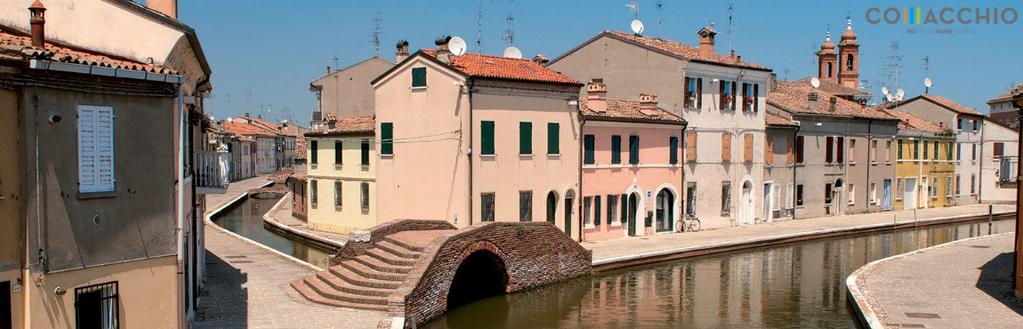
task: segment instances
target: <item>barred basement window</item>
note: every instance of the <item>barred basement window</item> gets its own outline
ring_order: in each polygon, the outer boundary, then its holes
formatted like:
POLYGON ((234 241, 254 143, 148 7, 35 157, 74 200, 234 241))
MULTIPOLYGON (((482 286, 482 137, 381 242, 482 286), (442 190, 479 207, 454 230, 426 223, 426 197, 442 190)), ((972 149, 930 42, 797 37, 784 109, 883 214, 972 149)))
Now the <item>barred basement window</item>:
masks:
POLYGON ((481 193, 481 221, 486 222, 490 222, 494 221, 495 211, 495 193, 492 192, 488 193, 481 193))
POLYGON ((532 221, 532 191, 519 191, 519 221, 525 222, 532 221))
POLYGON ((76 328, 91 328, 114 329, 119 328, 119 298, 117 281, 108 283, 100 284, 75 289, 75 302, 76 328))

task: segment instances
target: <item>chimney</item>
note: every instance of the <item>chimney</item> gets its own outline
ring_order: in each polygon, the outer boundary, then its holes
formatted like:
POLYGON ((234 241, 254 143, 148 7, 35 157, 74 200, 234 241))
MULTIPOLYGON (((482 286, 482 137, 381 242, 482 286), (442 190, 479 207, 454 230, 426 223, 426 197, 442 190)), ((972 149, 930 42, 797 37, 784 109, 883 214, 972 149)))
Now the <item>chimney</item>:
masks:
POLYGON ((811 92, 807 94, 808 105, 808 109, 812 110, 816 110, 817 109, 817 105, 818 95, 816 92, 811 92))
POLYGON ((178 18, 177 12, 178 12, 177 0, 146 0, 146 4, 149 9, 159 12, 174 19, 178 18))
POLYGON ((436 39, 435 43, 437 50, 437 59, 445 64, 450 64, 452 55, 448 47, 448 43, 452 37, 448 36, 441 36, 436 39))
POLYGON ((832 96, 829 99, 830 106, 829 107, 829 111, 833 112, 836 110, 837 98, 838 97, 832 96))
POLYGON ((395 54, 396 58, 396 63, 402 61, 409 56, 409 45, 408 41, 404 40, 399 40, 396 45, 396 50, 395 54))
POLYGON ((700 41, 699 52, 701 56, 712 56, 715 54, 714 47, 714 38, 717 33, 712 27, 703 27, 698 33, 700 37, 700 41))
POLYGON ((332 70, 331 72, 331 66, 329 65, 327 66, 326 67, 326 73, 327 75, 331 74, 332 70))
POLYGON ((650 94, 640 93, 640 111, 645 115, 650 116, 654 116, 658 113, 657 102, 656 100, 657 96, 650 94))
POLYGON ((45 21, 44 13, 46 9, 40 1, 36 0, 28 8, 30 12, 31 38, 31 43, 33 47, 42 48, 45 46, 45 33, 44 29, 45 21))
POLYGON ((606 85, 603 83, 601 78, 597 78, 588 83, 587 86, 586 107, 595 112, 602 113, 606 112, 607 102, 607 96, 606 85))
POLYGON ((546 65, 549 61, 548 57, 542 54, 538 54, 534 57, 533 57, 532 61, 542 66, 546 65))

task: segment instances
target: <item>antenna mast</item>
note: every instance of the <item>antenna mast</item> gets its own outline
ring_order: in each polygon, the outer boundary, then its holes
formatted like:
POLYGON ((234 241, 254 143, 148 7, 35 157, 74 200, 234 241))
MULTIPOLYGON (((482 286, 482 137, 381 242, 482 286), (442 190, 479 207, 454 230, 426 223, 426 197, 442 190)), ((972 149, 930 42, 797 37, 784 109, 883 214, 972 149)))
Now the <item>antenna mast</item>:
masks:
POLYGON ((476 27, 476 41, 477 49, 478 53, 483 54, 482 39, 482 30, 483 12, 483 8, 482 4, 483 0, 477 0, 476 27))
POLYGON ((892 41, 890 45, 890 55, 887 57, 888 63, 885 67, 889 86, 899 89, 900 88, 901 68, 901 62, 902 56, 898 55, 898 51, 899 45, 897 41, 892 41))
POLYGON ((380 45, 381 41, 382 25, 383 21, 381 16, 381 12, 378 10, 375 17, 373 19, 373 29, 371 35, 372 38, 371 41, 374 44, 376 55, 380 57, 380 45))
POLYGON ((505 32, 501 34, 501 39, 506 42, 509 47, 514 45, 514 22, 515 4, 514 0, 509 0, 510 9, 508 14, 506 18, 507 28, 505 32))
POLYGON ((727 9, 728 7, 728 31, 727 29, 728 36, 728 46, 730 51, 734 50, 732 43, 733 27, 733 20, 734 4, 729 3, 727 9))
POLYGON ((659 36, 663 36, 662 22, 663 22, 663 0, 657 0, 655 4, 658 14, 658 34, 659 36))

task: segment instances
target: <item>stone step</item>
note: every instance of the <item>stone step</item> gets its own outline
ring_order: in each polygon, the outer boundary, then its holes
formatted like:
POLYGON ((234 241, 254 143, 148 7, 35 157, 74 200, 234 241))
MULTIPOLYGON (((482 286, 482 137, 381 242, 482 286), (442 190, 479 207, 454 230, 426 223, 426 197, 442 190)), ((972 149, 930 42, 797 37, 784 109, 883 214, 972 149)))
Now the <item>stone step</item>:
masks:
POLYGON ((351 303, 360 304, 380 305, 385 306, 387 305, 387 297, 361 295, 353 294, 341 291, 335 289, 327 283, 321 280, 316 276, 307 276, 304 280, 309 287, 310 287, 320 295, 327 298, 351 303))
POLYGON ((386 236, 382 242, 388 242, 399 246, 407 250, 413 251, 417 253, 421 253, 425 248, 422 246, 417 246, 395 238, 392 236, 386 236))
POLYGON ((302 295, 309 300, 316 303, 331 306, 380 311, 387 311, 387 305, 355 303, 332 299, 319 294, 315 289, 307 284, 305 280, 296 280, 291 283, 291 286, 302 295))
POLYGON ((376 243, 373 248, 379 249, 388 253, 398 256, 402 258, 413 259, 418 259, 421 254, 421 252, 409 249, 385 239, 376 243))
POLYGON ((400 286, 401 281, 382 280, 367 278, 360 275, 340 265, 329 268, 329 273, 355 286, 371 288, 390 289, 396 289, 400 286))
POLYGON ((407 258, 396 255, 379 248, 374 248, 366 249, 365 255, 382 261, 389 264, 403 266, 413 266, 416 262, 418 258, 407 258))
POLYGON ((358 295, 386 297, 397 289, 378 288, 363 286, 351 283, 345 279, 332 274, 333 273, 325 271, 315 274, 322 281, 326 283, 336 290, 358 295))
POLYGON ((412 268, 411 266, 403 266, 393 265, 367 255, 360 255, 356 257, 355 256, 354 260, 368 267, 381 272, 390 273, 406 274, 410 272, 412 268))
POLYGON ((344 267, 350 270, 354 273, 366 278, 382 280, 402 282, 407 275, 407 274, 392 273, 382 272, 368 267, 354 260, 348 260, 341 262, 340 266, 344 267))

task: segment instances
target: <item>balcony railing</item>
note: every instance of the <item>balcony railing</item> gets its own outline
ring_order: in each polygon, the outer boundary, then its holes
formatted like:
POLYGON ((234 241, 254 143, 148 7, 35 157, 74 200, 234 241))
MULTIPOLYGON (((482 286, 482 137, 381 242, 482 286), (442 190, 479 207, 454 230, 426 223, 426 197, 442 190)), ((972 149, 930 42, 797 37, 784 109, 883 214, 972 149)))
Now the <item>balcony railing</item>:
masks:
POLYGON ((999 163, 998 177, 1000 183, 1015 183, 1018 171, 1018 162, 1019 160, 1017 156, 1003 156, 998 159, 999 163))
POLYGON ((228 152, 208 151, 197 151, 194 158, 196 174, 195 177, 195 182, 197 189, 200 194, 225 194, 229 179, 228 165, 230 161, 230 155, 228 152))

